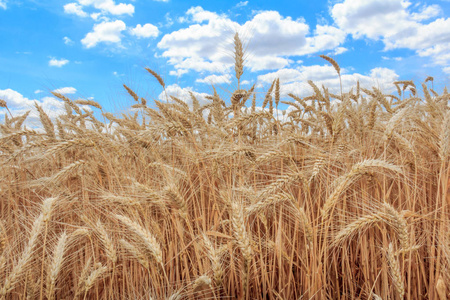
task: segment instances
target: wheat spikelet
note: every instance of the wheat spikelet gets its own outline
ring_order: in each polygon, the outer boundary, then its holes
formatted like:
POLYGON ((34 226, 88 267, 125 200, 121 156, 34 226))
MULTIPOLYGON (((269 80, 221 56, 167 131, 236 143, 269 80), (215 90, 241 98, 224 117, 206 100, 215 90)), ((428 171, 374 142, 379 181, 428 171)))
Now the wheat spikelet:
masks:
POLYGON ((6 100, 0 99, 0 107, 7 108, 7 102, 5 101, 6 100))
POLYGON ((63 263, 65 247, 67 242, 68 236, 64 231, 58 240, 57 245, 53 253, 53 257, 48 273, 46 288, 47 299, 52 300, 50 299, 55 299, 55 287, 57 278, 63 263))
POLYGON ((371 294, 373 300, 382 300, 382 298, 376 294, 374 293, 371 294))
POLYGON ((31 232, 30 237, 27 244, 18 261, 16 262, 11 271, 4 281, 3 286, 0 290, 0 296, 4 299, 7 294, 11 292, 19 281, 22 274, 26 266, 32 258, 34 249, 43 225, 43 212, 35 220, 31 232))
POLYGON ((310 222, 304 209, 300 207, 300 208, 295 205, 292 205, 295 215, 299 221, 302 228, 304 232, 306 238, 309 244, 312 245, 314 241, 313 240, 313 228, 310 222))
POLYGON ((214 281, 216 286, 221 286, 223 278, 224 273, 222 267, 222 265, 220 259, 219 251, 215 249, 215 248, 210 240, 206 235, 207 234, 202 234, 204 245, 207 251, 207 255, 210 261, 212 266, 213 276, 214 281))
POLYGON ((382 220, 382 219, 378 213, 371 213, 373 214, 366 215, 361 217, 347 225, 338 232, 334 238, 333 245, 340 245, 344 242, 351 239, 355 235, 363 233, 366 229, 372 226, 376 223, 382 220))
POLYGON ((165 84, 161 76, 157 73, 149 68, 145 68, 150 74, 154 76, 162 87, 165 88, 165 84))
MULTIPOLYGON (((0 221, 0 256, 2 257, 4 256, 1 256, 5 248, 7 240, 6 235, 5 229, 2 221, 0 221)), ((0 270, 2 269, 0 266, 0 270)))
POLYGON ((125 216, 119 215, 115 215, 116 218, 126 225, 128 229, 136 234, 140 238, 142 243, 145 248, 155 259, 158 263, 162 263, 162 252, 161 247, 154 236, 140 225, 138 223, 134 222, 129 218, 125 216))
POLYGON ((324 59, 330 63, 334 68, 339 75, 340 75, 340 68, 337 62, 333 59, 332 58, 325 55, 320 55, 320 57, 324 59))
POLYGON ((84 291, 85 282, 88 276, 90 269, 91 271, 91 266, 92 256, 90 256, 87 260, 82 270, 78 279, 78 283, 77 288, 74 295, 74 299, 79 299, 79 298, 84 291))
POLYGON ((403 173, 401 169, 397 166, 391 164, 387 162, 380 160, 370 159, 356 164, 353 166, 351 171, 344 175, 336 179, 334 184, 335 188, 331 194, 327 199, 324 204, 323 209, 323 216, 329 216, 340 195, 346 190, 351 183, 362 175, 379 168, 383 168, 401 174, 403 173))
POLYGON ((123 239, 122 238, 119 242, 128 252, 132 254, 135 259, 145 268, 148 269, 149 267, 149 263, 144 254, 136 247, 130 243, 123 239))
POLYGON ((170 184, 164 188, 164 190, 169 200, 174 203, 177 208, 178 210, 179 208, 182 217, 185 218, 187 213, 187 209, 186 202, 182 195, 180 193, 177 187, 173 184, 170 184))
POLYGON ((92 287, 96 282, 97 281, 101 279, 108 269, 107 266, 103 266, 101 263, 96 263, 95 268, 89 275, 84 282, 83 291, 86 294, 92 287))
POLYGON ((266 195, 268 196, 261 196, 262 199, 246 208, 246 213, 250 215, 256 213, 257 213, 265 209, 270 206, 287 201, 292 200, 292 196, 286 193, 282 192, 279 192, 281 193, 266 195))
POLYGON ((400 266, 398 260, 395 256, 394 249, 392 243, 390 243, 388 248, 386 252, 386 256, 389 266, 389 272, 391 276, 394 285, 401 299, 403 299, 405 292, 405 290, 403 280, 400 269, 400 266))
POLYGON ((61 142, 52 147, 48 148, 46 152, 45 151, 45 155, 54 155, 70 148, 71 147, 78 146, 82 148, 86 147, 86 148, 95 146, 95 142, 92 141, 87 139, 72 139, 74 140, 70 140, 62 142, 61 142))
POLYGON ((235 49, 234 53, 235 57, 235 74, 238 81, 239 82, 240 82, 240 78, 243 74, 244 58, 243 59, 244 54, 243 50, 242 43, 239 37, 239 33, 238 35, 237 31, 234 37, 234 43, 235 49))
POLYGON ((253 252, 251 246, 250 238, 246 229, 245 224, 245 218, 243 209, 241 204, 235 201, 232 201, 231 206, 231 221, 233 229, 233 235, 235 239, 236 243, 241 251, 243 260, 243 270, 242 274, 243 276, 242 280, 244 288, 244 295, 246 294, 247 290, 249 271, 250 264, 252 260, 253 252))
POLYGON ((198 293, 205 289, 210 287, 211 285, 211 280, 207 275, 203 275, 199 277, 194 281, 192 288, 193 293, 198 293))
POLYGON ((106 230, 100 220, 99 218, 95 226, 95 231, 97 234, 102 245, 107 256, 113 263, 114 265, 117 261, 117 256, 115 248, 113 243, 106 230))
POLYGON ((302 178, 300 174, 296 173, 292 173, 292 174, 283 175, 281 176, 274 182, 269 185, 260 192, 258 196, 260 198, 264 198, 264 197, 276 194, 277 191, 283 188, 283 187, 293 183, 302 178))
POLYGON ((277 109, 280 101, 280 80, 278 77, 276 82, 275 89, 275 102, 277 109))
POLYGON ((382 204, 384 211, 380 213, 383 218, 389 225, 393 227, 400 241, 401 249, 409 249, 411 248, 409 240, 409 234, 406 221, 404 217, 393 207, 389 203, 385 202, 382 204))
POLYGON ((36 218, 33 224, 28 242, 19 259, 14 266, 12 270, 6 278, 4 282, 3 286, 0 290, 0 296, 3 298, 14 289, 14 286, 18 283, 20 279, 20 275, 23 273, 26 266, 32 258, 34 252, 33 251, 35 247, 42 229, 43 225, 49 220, 54 202, 55 202, 56 198, 48 198, 43 201, 42 207, 42 211, 40 215, 36 218))
POLYGON ((263 102, 262 106, 263 110, 269 102, 270 101, 272 101, 272 94, 271 96, 276 80, 276 78, 272 83, 270 87, 265 96, 265 98, 263 102))
POLYGON ((73 102, 80 105, 87 105, 95 107, 101 110, 102 110, 102 106, 98 103, 92 100, 84 100, 80 99, 73 102))
POLYGON ((86 163, 87 162, 83 160, 79 160, 65 167, 60 171, 46 180, 47 182, 58 183, 62 182, 68 175, 74 172, 83 167, 86 163))
POLYGON ((126 85, 124 83, 123 86, 126 90, 130 96, 132 96, 135 101, 138 102, 139 102, 139 98, 137 94, 131 89, 126 85))
POLYGON ((42 125, 43 125, 46 132, 49 137, 50 138, 54 139, 55 137, 54 126, 47 114, 44 111, 37 103, 38 102, 35 102, 35 106, 39 113, 40 118, 42 125))
POLYGON ((255 113, 256 107, 256 94, 253 94, 251 108, 251 113, 255 113))
POLYGON ((447 289, 446 284, 442 276, 443 275, 439 275, 438 279, 436 283, 436 290, 439 297, 439 300, 446 300, 447 298, 447 289))

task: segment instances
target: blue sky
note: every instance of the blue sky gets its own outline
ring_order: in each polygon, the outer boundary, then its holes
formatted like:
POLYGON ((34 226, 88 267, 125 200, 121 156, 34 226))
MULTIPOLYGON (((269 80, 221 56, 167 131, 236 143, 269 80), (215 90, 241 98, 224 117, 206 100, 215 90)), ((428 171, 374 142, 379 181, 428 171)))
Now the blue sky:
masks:
POLYGON ((17 115, 26 111, 36 102, 52 115, 56 115, 63 110, 62 104, 49 93, 56 90, 73 99, 93 99, 110 111, 120 111, 134 103, 121 85, 126 84, 149 101, 163 97, 160 85, 143 68, 148 67, 159 73, 165 80, 168 93, 189 101, 189 91, 193 91, 201 99, 212 90, 211 84, 215 85, 225 99, 237 87, 232 56, 234 33, 238 31, 246 47, 246 67, 242 78, 244 89, 256 82, 261 98, 274 78, 280 77, 282 96, 291 92, 303 97, 311 92, 306 82, 310 79, 336 90, 340 83, 332 67, 318 56, 325 53, 338 61, 341 67, 344 87, 349 88, 358 80, 366 87, 376 86, 391 92, 393 80, 413 80, 420 84, 428 75, 435 76, 434 87, 440 93, 450 77, 450 1, 362 0, 318 1, 280 0, 275 1, 113 0, 0 0, 0 99, 6 100, 12 112, 17 115))

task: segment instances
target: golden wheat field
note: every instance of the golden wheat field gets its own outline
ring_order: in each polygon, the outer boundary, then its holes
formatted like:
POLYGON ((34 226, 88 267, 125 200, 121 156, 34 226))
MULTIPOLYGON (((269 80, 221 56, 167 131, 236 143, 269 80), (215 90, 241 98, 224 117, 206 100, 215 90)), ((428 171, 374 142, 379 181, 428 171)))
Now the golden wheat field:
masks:
MULTIPOLYGON (((315 93, 303 98, 291 94, 285 99, 280 97, 280 81, 276 79, 268 90, 257 93, 254 85, 250 90, 240 89, 240 78, 244 71, 242 43, 236 33, 234 54, 237 88, 226 100, 215 91, 202 106, 192 93, 192 105, 169 94, 166 101, 147 100, 136 94, 131 87, 124 87, 133 99, 132 113, 117 115, 104 111, 98 103, 88 100, 72 100, 61 94, 53 94, 65 103, 66 113, 53 119, 38 105, 34 108, 40 116, 41 128, 30 129, 24 125, 28 115, 6 114, 0 128, 0 198, 0 299, 354 299, 450 299, 450 190, 450 124, 449 95, 446 89, 440 94, 432 89, 433 77, 428 77, 420 84, 409 81, 394 82, 399 93, 387 94, 375 87, 355 86, 336 95, 310 81, 315 93), (82 105, 90 105, 94 111, 80 109, 82 105), (277 113, 280 105, 292 108, 277 113)), ((164 92, 165 84, 159 74, 148 68, 150 80, 157 80, 164 92)), ((335 67, 336 77, 340 76, 340 67, 332 58, 321 56, 335 67)), ((2 100, 0 106, 8 109, 8 103, 2 100)))

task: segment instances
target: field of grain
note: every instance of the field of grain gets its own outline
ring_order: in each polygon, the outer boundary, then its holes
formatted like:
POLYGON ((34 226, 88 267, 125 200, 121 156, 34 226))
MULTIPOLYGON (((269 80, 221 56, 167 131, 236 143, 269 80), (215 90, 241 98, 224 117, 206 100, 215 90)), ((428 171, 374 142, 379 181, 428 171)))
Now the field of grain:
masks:
MULTIPOLYGON (((265 93, 241 89, 239 84, 244 62, 241 42, 236 34, 235 50, 237 90, 223 100, 216 91, 208 97, 209 103, 202 106, 192 93, 192 105, 170 95, 163 101, 143 99, 129 87, 124 86, 135 102, 132 114, 114 115, 103 110, 98 103, 86 100, 73 101, 60 94, 53 94, 65 103, 66 113, 53 120, 36 104, 43 129, 31 129, 23 125, 28 115, 6 115, 0 129, 0 299, 431 299, 446 300, 450 294, 450 227, 449 212, 450 96, 445 89, 440 95, 432 89, 433 78, 429 77, 419 86, 410 81, 395 82, 399 92, 389 95, 374 87, 356 86, 335 95, 309 81, 315 93, 302 99, 294 94, 280 100, 280 81, 276 79, 265 93), (275 114, 280 106, 295 108, 275 114), (80 105, 90 105, 96 112, 81 109, 80 105)), ((157 80, 164 91, 165 83, 158 74, 149 69, 150 80, 157 80)), ((341 75, 335 60, 322 56, 336 68, 336 77, 341 75)), ((0 106, 7 108, 8 103, 1 101, 0 106)))

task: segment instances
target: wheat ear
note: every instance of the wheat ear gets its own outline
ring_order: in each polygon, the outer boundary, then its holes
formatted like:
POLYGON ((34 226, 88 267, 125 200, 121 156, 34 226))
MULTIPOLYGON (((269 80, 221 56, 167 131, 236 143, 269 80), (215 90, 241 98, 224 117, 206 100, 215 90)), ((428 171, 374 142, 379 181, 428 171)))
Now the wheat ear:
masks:
POLYGON ((238 89, 240 82, 240 78, 243 74, 244 58, 243 59, 244 54, 243 50, 242 43, 239 37, 239 33, 238 35, 237 31, 234 37, 234 41, 235 51, 234 50, 235 58, 235 74, 238 81, 238 89))
POLYGON ((242 204, 235 201, 231 202, 231 221, 233 229, 233 235, 235 239, 236 243, 241 251, 243 260, 243 276, 242 280, 244 288, 244 298, 247 293, 248 280, 250 264, 252 259, 253 252, 251 247, 250 238, 247 231, 245 227, 245 218, 242 206, 242 204))
POLYGON ((53 256, 52 262, 49 269, 48 273, 46 289, 47 299, 51 300, 55 298, 55 287, 57 278, 63 263, 65 247, 67 242, 68 236, 64 231, 58 240, 58 242, 54 251, 53 256))
POLYGON ((96 224, 95 226, 95 230, 98 235, 100 241, 108 258, 115 264, 117 262, 117 258, 116 249, 115 251, 114 245, 106 230, 103 225, 99 219, 96 224))
POLYGON ((24 270, 25 267, 33 257, 33 251, 37 242, 42 229, 44 223, 48 222, 51 214, 53 204, 57 198, 48 198, 43 201, 42 207, 42 211, 38 217, 35 220, 32 227, 29 240, 26 247, 22 253, 20 258, 11 271, 5 280, 3 286, 0 291, 0 295, 3 299, 8 293, 12 291, 15 285, 19 282, 20 276, 24 270))
POLYGON ((158 263, 162 264, 162 252, 161 247, 154 236, 147 230, 137 223, 133 221, 129 218, 125 216, 119 215, 114 215, 118 220, 125 224, 128 229, 133 232, 139 237, 145 248, 155 259, 158 263))
POLYGON ((139 249, 127 241, 123 239, 122 238, 119 242, 127 251, 131 253, 136 260, 145 268, 148 269, 149 267, 149 262, 139 249))
POLYGON ((165 84, 161 76, 157 73, 149 68, 145 68, 150 74, 154 76, 163 88, 165 88, 165 84))
POLYGON ((439 300, 446 300, 447 298, 447 289, 446 284, 442 276, 440 274, 439 277, 436 283, 436 290, 439 297, 439 300))
POLYGON ((389 272, 392 278, 395 287, 401 299, 403 299, 404 298, 405 290, 403 281, 400 270, 400 266, 398 260, 395 256, 394 249, 392 243, 390 243, 388 248, 386 252, 386 256, 389 266, 389 272))

